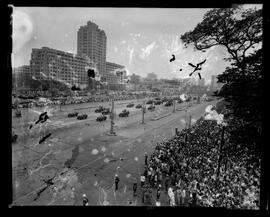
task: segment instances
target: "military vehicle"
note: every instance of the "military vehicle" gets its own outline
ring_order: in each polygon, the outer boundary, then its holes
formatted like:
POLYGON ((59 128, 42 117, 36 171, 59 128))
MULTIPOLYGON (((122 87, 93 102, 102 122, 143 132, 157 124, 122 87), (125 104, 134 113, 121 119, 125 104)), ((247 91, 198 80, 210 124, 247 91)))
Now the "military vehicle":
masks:
POLYGON ((77 115, 77 120, 82 120, 87 119, 88 115, 86 114, 79 114, 81 115, 77 115))
POLYGON ((78 112, 71 112, 73 113, 68 113, 68 117, 70 118, 73 117, 77 117, 78 116, 78 112))
POLYGON ((103 106, 99 106, 95 111, 97 113, 101 113, 103 110, 104 109, 103 106))
POLYGON ((101 115, 97 117, 96 120, 97 121, 102 122, 100 121, 105 121, 107 118, 107 116, 103 115, 101 115))
POLYGON ((110 113, 110 109, 108 108, 104 108, 102 112, 102 115, 108 115, 110 113))
POLYGON ((130 103, 125 107, 128 107, 129 108, 134 106, 134 103, 130 103))
POLYGON ((141 104, 137 104, 135 108, 139 109, 143 107, 142 106, 141 104))
POLYGON ((128 117, 129 115, 129 111, 125 109, 119 114, 119 117, 128 117))
POLYGON ((148 108, 148 110, 153 111, 155 110, 155 106, 154 105, 150 105, 148 108))

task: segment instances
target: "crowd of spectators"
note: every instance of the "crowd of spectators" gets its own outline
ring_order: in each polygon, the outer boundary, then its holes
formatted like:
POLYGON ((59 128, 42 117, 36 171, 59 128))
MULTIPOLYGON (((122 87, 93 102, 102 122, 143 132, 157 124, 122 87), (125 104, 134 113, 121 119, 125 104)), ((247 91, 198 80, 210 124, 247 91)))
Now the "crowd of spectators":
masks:
MULTIPOLYGON (((260 172, 259 168, 260 162, 259 158, 255 155, 250 153, 246 150, 240 155, 236 152, 228 152, 227 146, 238 146, 231 143, 229 132, 225 127, 224 140, 224 149, 220 149, 222 127, 214 121, 201 118, 191 127, 183 130, 171 139, 163 141, 157 144, 153 153, 146 162, 145 170, 142 175, 146 180, 145 184, 158 191, 163 190, 167 196, 170 205, 188 205, 208 207, 217 207, 255 209, 259 209, 259 180, 260 172), (220 167, 220 173, 216 172, 220 167)), ((160 203, 159 198, 155 199, 160 203)))

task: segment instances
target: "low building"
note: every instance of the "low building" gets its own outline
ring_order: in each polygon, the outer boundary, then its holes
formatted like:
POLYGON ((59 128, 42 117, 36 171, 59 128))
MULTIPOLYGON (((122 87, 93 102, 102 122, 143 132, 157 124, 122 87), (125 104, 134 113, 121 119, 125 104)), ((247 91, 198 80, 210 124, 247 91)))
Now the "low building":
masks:
POLYGON ((124 66, 115 63, 107 62, 106 63, 106 73, 101 75, 101 81, 106 81, 109 87, 109 89, 120 90, 126 89, 126 85, 127 73, 124 66))
MULTIPOLYGON (((91 59, 86 56, 81 56, 66 52, 46 47, 42 47, 41 49, 35 49, 37 48, 32 49, 30 64, 30 71, 32 79, 41 80, 48 80, 50 79, 57 80, 64 83, 70 87, 74 85, 78 86, 83 89, 89 85, 89 80, 87 72, 88 68, 92 68, 96 69, 96 65, 91 59)), ((98 73, 98 71, 95 72, 98 73)))

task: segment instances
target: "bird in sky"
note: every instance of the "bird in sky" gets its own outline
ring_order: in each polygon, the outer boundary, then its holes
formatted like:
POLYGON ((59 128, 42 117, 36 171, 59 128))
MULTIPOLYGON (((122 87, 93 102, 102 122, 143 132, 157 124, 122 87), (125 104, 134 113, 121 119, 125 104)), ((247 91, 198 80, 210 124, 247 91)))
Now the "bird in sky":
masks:
MULTIPOLYGON (((195 71, 203 70, 202 69, 200 66, 202 66, 202 64, 204 64, 206 62, 206 58, 205 60, 197 64, 196 66, 191 63, 187 63, 194 68, 194 71, 189 74, 190 77, 195 71)), ((201 79, 201 75, 202 74, 198 73, 200 79, 201 79)))
POLYGON ((170 62, 174 61, 175 60, 175 56, 176 55, 172 54, 172 59, 171 57, 170 62))

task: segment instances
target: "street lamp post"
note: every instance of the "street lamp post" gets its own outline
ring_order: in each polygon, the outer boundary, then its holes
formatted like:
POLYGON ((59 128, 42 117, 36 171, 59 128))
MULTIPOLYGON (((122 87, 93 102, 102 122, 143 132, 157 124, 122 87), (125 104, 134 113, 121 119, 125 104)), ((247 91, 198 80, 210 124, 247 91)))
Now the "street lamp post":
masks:
POLYGON ((116 135, 116 134, 114 130, 114 98, 112 101, 112 105, 110 117, 111 121, 111 126, 110 130, 109 135, 116 135))
POLYGON ((175 98, 173 101, 173 113, 175 113, 175 108, 176 104, 175 106, 176 102, 175 104, 175 98))
POLYGON ((142 110, 142 124, 145 124, 144 119, 144 115, 146 111, 145 102, 146 101, 143 101, 142 110))

